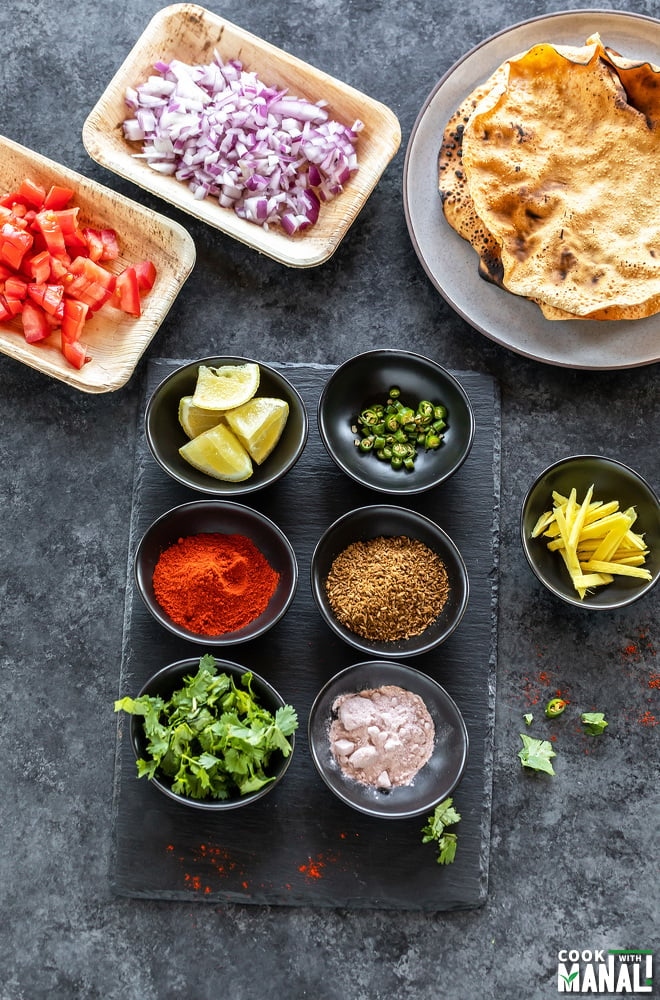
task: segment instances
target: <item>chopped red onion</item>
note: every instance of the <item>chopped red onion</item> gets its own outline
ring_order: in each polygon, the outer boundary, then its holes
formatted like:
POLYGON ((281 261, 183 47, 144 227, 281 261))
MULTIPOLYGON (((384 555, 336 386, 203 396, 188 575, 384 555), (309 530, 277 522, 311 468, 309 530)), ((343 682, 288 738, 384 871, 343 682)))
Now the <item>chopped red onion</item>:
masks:
POLYGON ((124 121, 124 135, 129 142, 142 142, 142 153, 133 154, 159 173, 174 176, 189 186, 196 200, 214 196, 222 207, 233 209, 238 216, 265 228, 278 223, 289 236, 317 222, 321 204, 337 196, 358 168, 355 146, 363 124, 358 119, 350 128, 329 118, 325 101, 311 102, 263 84, 254 73, 246 71, 238 60, 223 63, 216 51, 214 62, 208 65, 189 65, 180 61, 156 62, 154 68, 159 75, 151 75, 145 83, 126 90, 125 101, 135 116, 124 121))

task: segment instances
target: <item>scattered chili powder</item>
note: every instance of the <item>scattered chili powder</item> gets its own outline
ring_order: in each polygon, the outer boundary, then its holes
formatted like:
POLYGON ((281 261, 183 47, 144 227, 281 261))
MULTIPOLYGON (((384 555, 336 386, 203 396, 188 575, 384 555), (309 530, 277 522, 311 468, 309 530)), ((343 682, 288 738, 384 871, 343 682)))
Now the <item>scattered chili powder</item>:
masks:
POLYGON ((168 616, 177 624, 197 634, 218 635, 243 628, 264 612, 277 586, 280 576, 270 565, 265 557, 249 538, 237 534, 203 533, 183 538, 162 552, 153 574, 153 586, 156 599, 168 616))
POLYGON ((649 680, 648 685, 651 688, 660 689, 660 673, 651 673, 649 680))
POLYGON ((308 863, 299 865, 299 871, 305 875, 307 879, 320 879, 324 877, 324 870, 328 863, 334 863, 337 859, 331 855, 318 854, 314 859, 308 857, 308 863))
POLYGON ((381 641, 396 641, 421 634, 439 615, 449 595, 448 573, 440 557, 421 541, 403 536, 381 537, 351 543, 334 560, 324 585, 331 607, 340 622, 353 632, 365 638, 381 641))
POLYGON ((642 714, 639 719, 640 724, 650 727, 658 725, 659 720, 648 710, 642 714))

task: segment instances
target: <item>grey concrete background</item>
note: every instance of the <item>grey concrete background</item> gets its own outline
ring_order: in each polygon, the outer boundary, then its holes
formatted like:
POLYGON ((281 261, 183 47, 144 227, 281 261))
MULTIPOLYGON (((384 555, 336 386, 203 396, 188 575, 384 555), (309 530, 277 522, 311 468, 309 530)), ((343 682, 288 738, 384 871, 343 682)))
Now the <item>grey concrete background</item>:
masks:
MULTIPOLYGON (((0 740, 3 790, 0 812, 0 1000, 140 1000, 276 998, 441 1000, 545 1000, 556 995, 558 949, 658 948, 658 727, 639 724, 644 711, 660 717, 657 693, 658 593, 620 613, 592 616, 560 606, 534 582, 517 540, 519 508, 525 489, 540 468, 567 454, 593 450, 628 462, 658 487, 657 429, 660 417, 657 365, 623 372, 571 372, 526 360, 488 341, 455 315, 432 288, 412 250, 402 211, 401 182, 406 142, 423 101, 447 67, 481 39, 527 17, 578 5, 520 0, 511 3, 345 0, 245 1, 238 9, 211 2, 208 7, 383 101, 398 114, 403 130, 402 148, 334 258, 320 269, 289 271, 172 209, 92 163, 82 146, 81 129, 88 112, 159 4, 150 0, 15 2, 1 10, 3 92, 0 132, 182 222, 195 238, 198 264, 146 356, 198 358, 212 353, 249 353, 268 360, 337 363, 364 349, 405 344, 453 368, 486 371, 498 377, 503 397, 500 631, 489 900, 481 910, 447 915, 284 909, 136 901, 112 897, 108 884, 116 696, 120 657, 136 421, 146 361, 123 390, 96 398, 79 392, 0 356, 0 562, 0 740), (573 721, 557 731, 557 776, 550 780, 523 773, 516 756, 523 714, 555 689, 566 690, 573 703, 605 711, 611 725, 601 740, 588 743, 573 721)), ((659 17, 658 0, 632 1, 629 9, 659 17)))

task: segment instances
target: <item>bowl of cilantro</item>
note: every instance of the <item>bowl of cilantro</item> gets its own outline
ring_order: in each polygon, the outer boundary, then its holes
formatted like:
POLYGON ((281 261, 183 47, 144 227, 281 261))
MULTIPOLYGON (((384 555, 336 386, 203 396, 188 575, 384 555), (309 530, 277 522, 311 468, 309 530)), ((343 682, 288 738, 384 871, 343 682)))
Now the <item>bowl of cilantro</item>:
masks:
POLYGON ((296 712, 264 678, 236 663, 206 654, 201 657, 181 660, 162 668, 145 683, 135 698, 123 697, 115 702, 115 710, 130 714, 130 739, 135 753, 138 778, 146 778, 164 795, 183 805, 209 811, 224 811, 248 805, 270 793, 284 776, 292 760, 298 723, 296 712))

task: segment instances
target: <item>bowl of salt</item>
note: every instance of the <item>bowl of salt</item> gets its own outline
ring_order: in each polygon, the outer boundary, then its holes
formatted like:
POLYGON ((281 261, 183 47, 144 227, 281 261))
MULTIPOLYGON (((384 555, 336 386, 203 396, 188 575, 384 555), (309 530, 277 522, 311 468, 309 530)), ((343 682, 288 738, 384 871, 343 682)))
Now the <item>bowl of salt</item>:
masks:
POLYGON ((308 733, 312 758, 319 774, 331 792, 347 805, 370 816, 386 819, 406 819, 431 811, 454 791, 461 779, 467 762, 469 746, 467 729, 459 707, 445 689, 428 675, 405 664, 371 659, 346 668, 330 679, 317 695, 309 716, 308 733))

